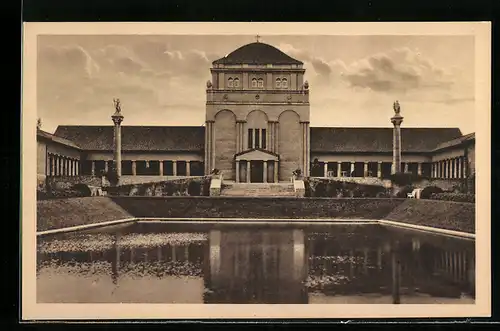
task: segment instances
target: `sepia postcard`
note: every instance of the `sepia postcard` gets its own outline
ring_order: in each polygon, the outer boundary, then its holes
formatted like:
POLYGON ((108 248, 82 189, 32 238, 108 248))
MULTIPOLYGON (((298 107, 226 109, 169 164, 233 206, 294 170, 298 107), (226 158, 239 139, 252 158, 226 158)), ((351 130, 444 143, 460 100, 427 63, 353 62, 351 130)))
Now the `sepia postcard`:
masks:
POLYGON ((419 23, 66 23, 25 23, 23 29, 22 140, 22 319, 27 320, 294 318, 486 317, 491 315, 490 216, 490 160, 491 26, 490 22, 419 23))

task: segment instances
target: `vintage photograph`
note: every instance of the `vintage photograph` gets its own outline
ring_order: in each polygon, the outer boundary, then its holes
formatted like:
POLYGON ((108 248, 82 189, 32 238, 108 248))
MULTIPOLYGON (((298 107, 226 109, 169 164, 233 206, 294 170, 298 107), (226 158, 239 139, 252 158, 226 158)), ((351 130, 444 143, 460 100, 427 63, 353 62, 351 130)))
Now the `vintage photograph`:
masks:
POLYGON ((37 64, 31 77, 35 92, 30 122, 36 139, 36 152, 23 158, 36 168, 36 200, 33 192, 33 248, 33 301, 37 304, 194 304, 202 306, 229 304, 244 310, 246 305, 303 305, 310 309, 331 305, 395 307, 419 305, 430 310, 447 306, 467 311, 477 304, 482 275, 478 275, 478 228, 488 232, 489 219, 477 219, 478 182, 480 150, 476 145, 476 133, 487 128, 478 126, 478 112, 489 113, 478 106, 478 33, 392 33, 305 33, 278 31, 254 24, 243 24, 247 29, 233 31, 197 27, 195 33, 127 31, 122 33, 80 29, 72 33, 61 23, 50 33, 36 32, 31 50, 37 64))

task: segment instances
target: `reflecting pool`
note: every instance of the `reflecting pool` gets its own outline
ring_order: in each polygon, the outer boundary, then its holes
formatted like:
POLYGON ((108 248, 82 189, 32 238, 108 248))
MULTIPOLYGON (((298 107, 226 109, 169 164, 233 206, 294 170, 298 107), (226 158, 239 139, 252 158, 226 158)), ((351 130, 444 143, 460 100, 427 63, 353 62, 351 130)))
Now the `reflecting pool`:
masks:
POLYGON ((230 225, 137 223, 127 226, 50 236, 38 239, 37 270, 37 302, 42 303, 221 303, 247 304, 264 303, 299 304, 393 303, 408 304, 473 304, 475 293, 475 241, 375 225, 230 225))

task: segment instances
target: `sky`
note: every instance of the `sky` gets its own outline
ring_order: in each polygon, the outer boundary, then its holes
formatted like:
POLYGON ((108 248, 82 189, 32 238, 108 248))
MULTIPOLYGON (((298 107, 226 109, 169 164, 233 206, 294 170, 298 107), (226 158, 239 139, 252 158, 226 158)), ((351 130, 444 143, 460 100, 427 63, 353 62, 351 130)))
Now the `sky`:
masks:
MULTIPOLYGON (((181 125, 194 126, 203 125, 205 117, 206 86, 212 61, 224 56, 241 46, 255 41, 255 37, 247 35, 202 36, 198 35, 74 35, 44 35, 38 37, 37 80, 37 112, 44 130, 53 133, 58 125, 112 125, 111 116, 114 111, 113 97, 121 100, 124 125, 181 125)), ((260 34, 260 41, 274 46, 304 63, 305 79, 309 82, 310 96, 311 126, 378 127, 391 127, 390 118, 393 114, 392 103, 398 99, 404 119, 403 127, 459 127, 464 134, 474 132, 474 36, 282 36, 260 34)))

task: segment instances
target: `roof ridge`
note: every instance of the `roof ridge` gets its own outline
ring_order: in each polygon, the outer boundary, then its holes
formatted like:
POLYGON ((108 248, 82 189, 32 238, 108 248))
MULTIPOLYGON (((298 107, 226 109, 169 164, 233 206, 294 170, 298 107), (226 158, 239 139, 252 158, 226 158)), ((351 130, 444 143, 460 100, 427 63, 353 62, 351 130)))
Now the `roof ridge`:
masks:
MULTIPOLYGON (((205 127, 202 125, 183 126, 175 125, 121 125, 122 129, 124 127, 134 127, 134 128, 139 127, 143 127, 152 128, 150 127, 157 128, 192 128, 205 127)), ((56 127, 71 127, 80 128, 99 127, 103 128, 106 127, 113 127, 115 126, 111 124, 109 125, 59 125, 56 127)))
MULTIPOLYGON (((312 126, 309 128, 314 129, 393 129, 393 127, 388 127, 390 126, 384 127, 362 127, 356 126, 358 127, 340 126, 312 126)), ((461 129, 458 127, 401 127, 401 129, 461 129)))

